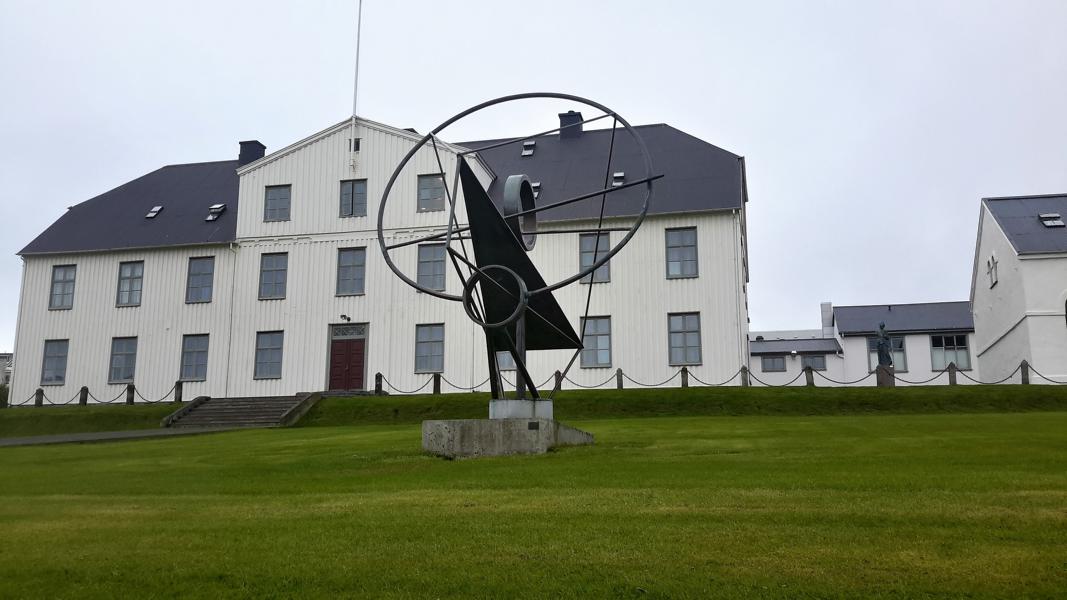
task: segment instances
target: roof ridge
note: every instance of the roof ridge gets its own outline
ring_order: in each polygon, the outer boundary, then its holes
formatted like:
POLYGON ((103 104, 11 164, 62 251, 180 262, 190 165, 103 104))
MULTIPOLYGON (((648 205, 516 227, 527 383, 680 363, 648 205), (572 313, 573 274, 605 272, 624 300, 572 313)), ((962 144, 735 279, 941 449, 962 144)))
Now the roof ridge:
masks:
POLYGON ((178 163, 163 165, 160 169, 175 167, 192 166, 233 162, 235 163, 240 161, 237 159, 232 159, 228 160, 206 161, 187 163, 178 163))
POLYGON ((834 310, 841 308, 868 308, 890 306, 913 306, 937 304, 958 304, 969 303, 969 300, 957 300, 955 301, 938 301, 920 302, 898 303, 884 303, 872 304, 850 305, 834 305, 834 310))
POLYGON ((1044 194, 1038 194, 1014 196, 982 197, 983 202, 984 201, 1022 200, 1025 199, 1052 198, 1063 198, 1067 199, 1067 192, 1062 193, 1044 194))

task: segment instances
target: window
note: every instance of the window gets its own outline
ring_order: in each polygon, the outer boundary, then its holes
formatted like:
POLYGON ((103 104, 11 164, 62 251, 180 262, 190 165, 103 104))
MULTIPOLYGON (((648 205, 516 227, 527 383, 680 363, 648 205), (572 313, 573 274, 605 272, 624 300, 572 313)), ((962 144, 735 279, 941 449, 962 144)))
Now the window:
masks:
POLYGON ((134 262, 120 262, 118 286, 116 305, 121 307, 126 306, 139 306, 141 302, 141 296, 143 276, 143 261, 138 261, 134 262))
POLYGON ((782 372, 786 371, 786 360, 784 356, 761 356, 761 370, 764 372, 782 372))
POLYGON ((674 366, 702 364, 700 325, 699 313, 678 313, 668 315, 669 327, 669 364, 674 366))
MULTIPOLYGON (((597 259, 605 255, 611 249, 609 233, 594 234, 581 234, 579 238, 580 252, 580 269, 584 270, 594 264, 597 259)), ((610 261, 595 270, 590 276, 583 277, 582 283, 587 283, 591 281, 595 283, 610 281, 610 261)))
POLYGON ((196 257, 189 260, 187 279, 186 303, 206 303, 212 301, 213 286, 214 257, 196 257))
MULTIPOLYGON (((893 364, 895 372, 899 373, 907 371, 907 366, 906 355, 903 336, 890 336, 893 359, 893 364)), ((871 372, 875 371, 878 365, 877 338, 875 337, 868 338, 869 360, 869 368, 871 372)))
POLYGON ((344 248, 338 250, 338 259, 336 293, 337 296, 354 295, 364 294, 366 248, 344 248))
POLYGON ((73 305, 76 269, 76 265, 59 265, 52 268, 52 279, 49 304, 49 309, 71 309, 73 305))
POLYGON ((69 344, 69 340, 46 340, 44 344, 43 362, 41 380, 41 385, 61 385, 65 383, 65 377, 69 344))
POLYGON ((423 244, 418 246, 418 256, 417 283, 429 289, 436 290, 445 290, 445 254, 446 250, 444 244, 423 244))
POLYGON ((581 352, 580 367, 585 368, 602 368, 611 366, 611 334, 610 317, 591 317, 583 321, 583 348, 581 352))
POLYGON ((367 183, 365 179, 360 180, 346 180, 340 182, 340 217, 358 217, 367 215, 367 183))
POLYGON ((443 372, 444 328, 443 324, 416 325, 416 344, 415 373, 426 373, 443 372))
POLYGON ((496 354, 497 365, 499 370, 516 370, 516 364, 514 358, 509 351, 498 351, 496 354))
POLYGON ((280 185, 278 186, 267 186, 265 190, 264 219, 265 222, 279 221, 290 221, 291 185, 280 185))
POLYGON ((196 335, 183 335, 180 372, 179 379, 183 381, 206 381, 209 338, 208 334, 200 334, 196 335))
POLYGON ((432 175, 420 175, 418 178, 418 189, 417 212, 434 211, 440 211, 445 209, 445 186, 442 174, 434 174, 432 175))
POLYGON ((259 288, 259 299, 283 299, 286 295, 287 265, 288 253, 270 253, 261 255, 261 266, 259 288))
POLYGON ((942 370, 947 368, 949 364, 954 362, 959 369, 970 369, 967 335, 931 335, 932 359, 932 369, 937 370, 942 370))
POLYGON ((135 371, 137 347, 137 338, 132 336, 127 338, 112 338, 111 354, 109 366, 109 383, 133 383, 135 371))
POLYGON ((666 242, 667 278, 683 278, 696 277, 698 273, 697 244, 697 233, 696 228, 671 229, 666 230, 666 242))
POLYGON ((254 379, 281 379, 282 354, 284 333, 279 331, 271 332, 258 332, 256 339, 254 374, 254 379))
POLYGON ((812 370, 821 371, 826 371, 826 355, 802 355, 802 368, 810 367, 812 370))

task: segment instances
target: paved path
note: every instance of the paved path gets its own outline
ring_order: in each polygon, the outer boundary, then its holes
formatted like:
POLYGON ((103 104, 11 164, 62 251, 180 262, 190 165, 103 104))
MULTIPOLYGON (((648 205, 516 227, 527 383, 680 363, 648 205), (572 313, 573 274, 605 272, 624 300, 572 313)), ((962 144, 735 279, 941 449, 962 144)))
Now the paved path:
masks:
POLYGON ((229 431, 233 428, 190 428, 168 428, 120 431, 78 433, 10 438, 0 438, 0 447, 92 442, 113 441, 180 436, 229 431))

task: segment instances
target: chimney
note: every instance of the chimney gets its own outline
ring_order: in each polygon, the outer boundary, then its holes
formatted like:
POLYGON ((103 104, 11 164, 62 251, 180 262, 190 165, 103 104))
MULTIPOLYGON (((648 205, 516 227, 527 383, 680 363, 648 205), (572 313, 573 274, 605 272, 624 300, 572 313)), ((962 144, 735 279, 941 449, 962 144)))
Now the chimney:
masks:
POLYGON ((257 140, 239 141, 240 149, 238 161, 240 167, 263 157, 265 153, 265 145, 257 140))
POLYGON ((569 110, 567 113, 558 113, 561 129, 558 136, 562 139, 571 139, 580 137, 582 134, 582 124, 583 118, 580 112, 569 110))
POLYGON ((822 334, 823 338, 830 338, 834 337, 833 308, 831 302, 824 302, 820 304, 821 316, 822 334))

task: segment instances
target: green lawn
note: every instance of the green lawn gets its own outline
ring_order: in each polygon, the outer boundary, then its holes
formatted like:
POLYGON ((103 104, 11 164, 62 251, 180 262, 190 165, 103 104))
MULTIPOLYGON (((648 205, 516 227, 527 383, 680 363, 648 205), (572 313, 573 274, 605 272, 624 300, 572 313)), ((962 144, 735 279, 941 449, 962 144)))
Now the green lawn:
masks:
POLYGON ((169 402, 156 404, 73 406, 16 407, 0 410, 0 438, 86 432, 160 428, 162 418, 176 410, 179 406, 169 402))
MULTIPOLYGON (((597 446, 566 449, 541 456, 448 461, 421 455, 417 423, 256 430, 182 438, 84 445, 0 448, 0 597, 98 597, 463 597, 776 597, 1061 597, 1067 588, 1067 411, 969 414, 619 418, 570 421, 597 434, 597 446)), ((323 405, 318 416, 349 404, 323 405)))

